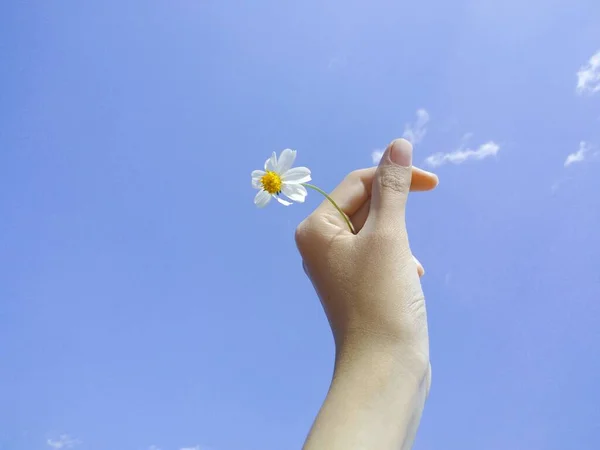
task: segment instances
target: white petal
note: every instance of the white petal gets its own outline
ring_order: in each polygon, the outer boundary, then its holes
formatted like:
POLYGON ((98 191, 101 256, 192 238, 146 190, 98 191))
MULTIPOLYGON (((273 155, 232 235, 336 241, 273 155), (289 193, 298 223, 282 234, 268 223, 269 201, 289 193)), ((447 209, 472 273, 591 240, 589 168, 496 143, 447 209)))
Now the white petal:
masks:
POLYGON ((275 197, 278 202, 285 206, 289 206, 293 203, 282 199, 278 196, 277 196, 275 197))
POLYGON ((252 178, 252 187, 255 188, 261 188, 260 180, 265 174, 265 172, 260 170, 256 170, 251 173, 252 178))
POLYGON ((282 191, 286 196, 292 200, 300 203, 304 202, 307 195, 307 191, 305 187, 300 184, 286 184, 284 183, 282 187, 282 191))
POLYGON ((304 167, 295 167, 282 174, 282 181, 285 183, 294 184, 305 183, 311 181, 311 172, 308 168, 304 167))
POLYGON ((277 155, 274 151, 271 156, 265 163, 265 171, 270 171, 277 172, 278 163, 277 159, 277 155))
POLYGON ((292 166, 296 158, 296 151, 289 149, 284 149, 281 154, 278 161, 278 173, 283 174, 289 170, 292 166))
POLYGON ((260 190, 255 197, 254 202, 257 207, 262 208, 266 206, 271 200, 271 195, 267 192, 263 190, 260 190))

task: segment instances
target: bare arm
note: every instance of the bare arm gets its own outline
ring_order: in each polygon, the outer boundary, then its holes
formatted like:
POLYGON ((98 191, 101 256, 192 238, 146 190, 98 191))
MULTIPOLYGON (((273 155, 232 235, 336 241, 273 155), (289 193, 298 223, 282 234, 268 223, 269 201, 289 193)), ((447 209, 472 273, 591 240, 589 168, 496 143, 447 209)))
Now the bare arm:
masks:
POLYGON ((335 370, 330 390, 305 444, 304 450, 330 449, 334 450, 373 449, 396 449, 409 450, 412 446, 428 392, 430 376, 429 367, 420 357, 410 358, 392 344, 385 344, 367 339, 359 339, 354 343, 349 343, 337 354, 335 370))
POLYGON ((354 450, 363 449, 392 450, 408 450, 412 447, 430 385, 429 347, 425 301, 419 278, 424 272, 422 267, 413 257, 409 245, 405 222, 405 210, 408 191, 418 185, 425 191, 438 185, 435 175, 412 169, 412 148, 406 140, 396 140, 388 147, 377 170, 366 169, 352 173, 330 195, 352 221, 356 234, 351 233, 335 208, 325 202, 298 227, 296 238, 306 271, 316 290, 329 320, 336 344, 336 352, 334 374, 328 394, 305 443, 304 450, 354 450))

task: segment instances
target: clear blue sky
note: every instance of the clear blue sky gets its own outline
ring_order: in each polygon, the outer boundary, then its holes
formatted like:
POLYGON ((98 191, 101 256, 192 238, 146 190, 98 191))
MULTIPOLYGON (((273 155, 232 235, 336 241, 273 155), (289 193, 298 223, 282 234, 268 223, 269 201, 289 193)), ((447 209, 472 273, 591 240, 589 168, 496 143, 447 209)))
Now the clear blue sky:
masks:
POLYGON ((328 387, 334 349, 325 317, 301 266, 292 238, 295 227, 321 200, 312 192, 304 205, 255 209, 249 173, 261 167, 269 153, 288 147, 298 150, 298 164, 311 167, 315 183, 330 191, 348 171, 372 164, 372 153, 403 133, 415 138, 415 162, 423 166, 436 153, 441 184, 434 193, 411 196, 409 222, 413 250, 428 270, 423 282, 429 306, 433 384, 415 450, 597 450, 600 446, 600 273, 600 93, 594 84, 600 68, 588 62, 600 49, 600 3, 596 0, 318 1, 286 2, 270 0, 73 1, 5 1, 0 4, 0 450, 181 450, 278 450, 299 448, 328 387), (577 90, 580 71, 587 73, 584 88, 577 90))

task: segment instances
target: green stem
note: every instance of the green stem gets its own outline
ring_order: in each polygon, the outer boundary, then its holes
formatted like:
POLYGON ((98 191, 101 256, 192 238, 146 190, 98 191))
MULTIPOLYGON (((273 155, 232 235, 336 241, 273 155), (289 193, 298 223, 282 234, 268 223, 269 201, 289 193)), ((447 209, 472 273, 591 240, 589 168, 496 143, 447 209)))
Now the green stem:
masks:
POLYGON ((318 187, 308 183, 302 183, 306 187, 312 189, 318 192, 324 196, 335 208, 341 215, 348 226, 350 230, 353 234, 356 234, 355 230, 349 218, 348 217, 331 197, 324 191, 318 187))

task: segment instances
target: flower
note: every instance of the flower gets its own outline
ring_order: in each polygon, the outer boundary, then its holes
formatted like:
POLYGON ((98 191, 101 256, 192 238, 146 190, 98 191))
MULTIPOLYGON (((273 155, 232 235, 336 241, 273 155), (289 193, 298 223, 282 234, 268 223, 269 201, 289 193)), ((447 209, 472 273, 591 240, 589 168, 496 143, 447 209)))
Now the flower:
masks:
POLYGON ((264 207, 274 198, 280 203, 287 206, 293 203, 280 198, 281 192, 292 201, 302 203, 307 195, 307 190, 303 184, 311 181, 311 171, 305 167, 301 167, 291 168, 296 158, 296 151, 289 149, 284 149, 278 159, 274 151, 272 155, 265 163, 264 170, 256 170, 252 172, 252 187, 259 190, 254 200, 255 205, 260 208, 264 207))

